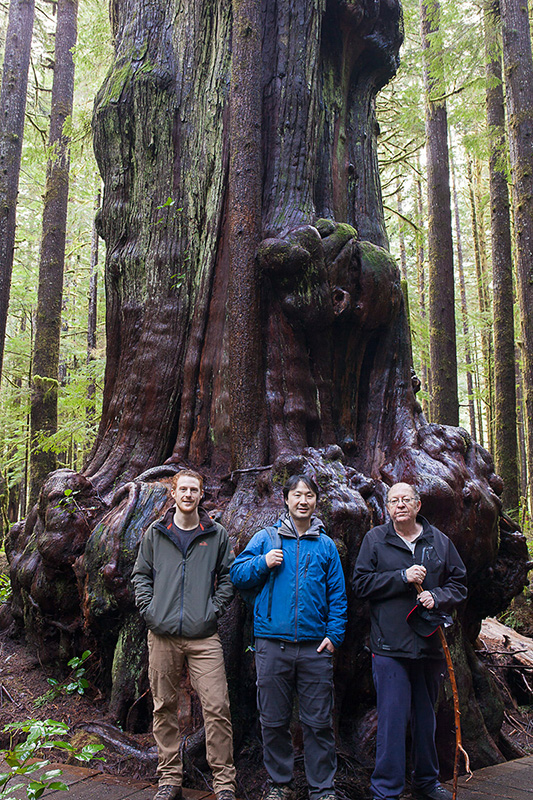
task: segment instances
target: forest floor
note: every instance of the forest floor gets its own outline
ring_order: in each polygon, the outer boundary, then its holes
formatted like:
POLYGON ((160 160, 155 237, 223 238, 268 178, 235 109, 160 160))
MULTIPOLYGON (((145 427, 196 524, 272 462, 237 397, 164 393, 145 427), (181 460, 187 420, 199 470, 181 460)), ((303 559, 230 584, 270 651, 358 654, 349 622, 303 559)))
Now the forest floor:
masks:
MULTIPOLYGON (((67 723, 71 732, 69 742, 79 749, 91 741, 96 741, 95 735, 86 731, 87 726, 102 724, 112 730, 112 720, 108 717, 106 700, 100 692, 90 685, 84 695, 60 693, 57 697, 45 699, 51 688, 47 678, 58 678, 57 674, 50 666, 43 666, 22 641, 10 637, 8 632, 0 633, 0 750, 10 748, 10 733, 1 730, 10 723, 19 723, 32 719, 50 719, 67 723)), ((155 778, 155 758, 140 763, 135 756, 135 751, 146 752, 155 745, 151 734, 125 734, 115 731, 120 738, 115 748, 112 743, 106 743, 102 754, 106 760, 91 763, 91 767, 111 774, 142 778, 155 778), (132 751, 128 754, 128 745, 132 751)), ((53 756, 54 761, 63 761, 61 751, 54 751, 53 756)), ((87 661, 87 674, 90 681, 90 662, 87 661)))

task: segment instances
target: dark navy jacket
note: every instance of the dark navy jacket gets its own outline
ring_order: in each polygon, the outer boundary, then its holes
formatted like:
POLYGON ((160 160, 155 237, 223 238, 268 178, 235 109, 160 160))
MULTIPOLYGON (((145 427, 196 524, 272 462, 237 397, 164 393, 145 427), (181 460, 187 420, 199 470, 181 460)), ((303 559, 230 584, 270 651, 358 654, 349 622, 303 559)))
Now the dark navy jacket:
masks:
POLYGON ((428 570, 422 587, 432 592, 436 610, 447 613, 467 597, 466 569, 454 545, 448 537, 421 516, 416 519, 424 527, 416 542, 414 554, 395 532, 392 522, 372 528, 364 537, 353 573, 353 586, 357 596, 370 601, 371 621, 371 651, 376 654, 410 658, 427 657, 443 657, 437 632, 426 638, 416 634, 406 621, 406 617, 416 604, 417 593, 414 585, 405 580, 405 570, 415 564, 422 564, 428 570))
POLYGON ((246 547, 237 557, 230 571, 231 579, 237 589, 259 589, 254 605, 254 632, 257 637, 292 641, 321 640, 327 636, 336 648, 343 642, 346 627, 347 607, 344 576, 339 556, 334 541, 326 534, 320 519, 313 517, 308 532, 298 537, 288 514, 285 519, 281 519, 271 528, 264 529, 255 534, 246 547), (271 581, 265 557, 270 550, 281 546, 284 556, 282 564, 275 568, 271 581))

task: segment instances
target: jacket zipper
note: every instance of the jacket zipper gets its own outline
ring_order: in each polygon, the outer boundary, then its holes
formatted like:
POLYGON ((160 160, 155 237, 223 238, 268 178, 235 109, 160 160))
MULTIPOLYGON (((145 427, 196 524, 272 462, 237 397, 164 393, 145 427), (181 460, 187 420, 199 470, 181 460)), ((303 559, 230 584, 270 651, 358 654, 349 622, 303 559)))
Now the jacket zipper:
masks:
POLYGON ((181 592, 182 595, 181 600, 180 617, 179 634, 181 637, 182 633, 183 623, 184 601, 184 587, 186 564, 187 556, 185 556, 182 561, 181 592))
MULTIPOLYGON (((416 637, 413 637, 414 650, 414 654, 415 658, 419 658, 420 654, 420 650, 416 637)), ((414 550, 412 553, 412 561, 414 565, 416 562, 416 558, 414 550)), ((415 545, 415 552, 416 550, 416 543, 415 545)))
POLYGON ((298 604, 299 582, 299 555, 300 537, 298 534, 297 541, 297 546, 296 569, 296 579, 295 602, 295 635, 294 640, 297 641, 298 611, 298 604))
POLYGON ((305 564, 304 573, 304 578, 306 578, 309 565, 310 557, 310 553, 308 553, 305 564))

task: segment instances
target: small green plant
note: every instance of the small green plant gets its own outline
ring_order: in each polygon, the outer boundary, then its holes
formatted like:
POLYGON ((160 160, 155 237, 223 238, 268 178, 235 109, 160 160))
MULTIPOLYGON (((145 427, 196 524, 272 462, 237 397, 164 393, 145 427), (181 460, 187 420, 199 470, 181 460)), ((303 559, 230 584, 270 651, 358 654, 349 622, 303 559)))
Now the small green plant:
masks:
POLYGON ((10 598, 12 593, 10 581, 8 575, 2 573, 0 576, 0 604, 7 602, 10 598))
POLYGON ((84 664, 91 655, 91 651, 87 650, 80 656, 71 658, 67 663, 71 671, 65 680, 59 681, 54 678, 46 679, 52 688, 38 698, 34 702, 35 707, 40 707, 51 701, 62 694, 70 695, 76 693, 82 696, 89 685, 89 683, 85 676, 86 670, 84 664))
POLYGON ((58 779, 62 773, 61 769, 45 770, 50 763, 50 759, 42 756, 42 751, 58 748, 67 752, 81 762, 87 762, 94 758, 103 759, 95 754, 104 748, 102 744, 89 744, 78 750, 70 744, 58 738, 67 735, 69 731, 67 724, 48 719, 43 721, 34 719, 19 723, 13 723, 4 727, 3 731, 24 732, 28 734, 24 742, 12 746, 7 750, 0 750, 0 755, 9 768, 7 772, 0 773, 0 800, 16 800, 14 792, 24 788, 28 800, 37 800, 47 790, 68 790, 67 786, 58 779), (16 781, 23 776, 32 776, 28 783, 16 781))
POLYGON ((80 509, 75 496, 79 494, 79 490, 73 490, 68 488, 63 491, 64 496, 60 499, 56 506, 52 507, 55 509, 65 508, 68 510, 73 512, 80 509))

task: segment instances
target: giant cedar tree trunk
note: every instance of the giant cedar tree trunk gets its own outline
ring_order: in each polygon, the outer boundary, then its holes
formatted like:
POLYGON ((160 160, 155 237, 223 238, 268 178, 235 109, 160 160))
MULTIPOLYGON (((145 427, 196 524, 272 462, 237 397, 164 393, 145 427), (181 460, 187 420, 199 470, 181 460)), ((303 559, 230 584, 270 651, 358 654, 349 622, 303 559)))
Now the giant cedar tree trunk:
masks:
MULTIPOLYGON (((349 578, 365 530, 384 519, 386 484, 402 479, 417 481, 427 515, 456 541, 470 569, 471 598, 455 645, 462 662, 464 713, 474 733, 468 743, 474 764, 497 760, 498 708, 482 672, 473 687, 468 662, 477 664, 470 643, 482 617, 503 607, 525 582, 526 548, 522 535, 500 525, 500 483, 489 456, 461 429, 427 424, 414 395, 405 310, 397 267, 387 252, 376 159, 375 94, 397 68, 401 15, 396 0, 346 3, 335 0, 280 0, 256 6, 249 0, 160 0, 113 0, 116 60, 97 98, 94 118, 95 148, 105 186, 99 229, 106 241, 107 365, 102 418, 97 442, 83 475, 63 469, 49 476, 27 521, 11 530, 9 554, 14 582, 13 610, 44 659, 91 644, 101 663, 101 683, 108 690, 111 712, 124 724, 139 727, 147 722, 145 629, 134 607, 129 579, 138 542, 149 522, 169 506, 168 479, 181 463, 202 468, 207 476, 206 504, 218 512, 241 548, 252 533, 283 510, 279 482, 297 470, 313 471, 322 489, 320 513, 338 546, 349 578), (232 45, 235 58, 254 52, 254 64, 231 64, 232 45)), ((343 747, 354 754, 368 751, 373 707, 365 609, 351 596, 348 636, 336 662, 339 727, 343 747)), ((242 606, 237 601, 220 623, 228 665, 237 746, 255 727, 255 695, 242 606)), ((202 726, 196 709, 190 704, 189 724, 202 726)))
POLYGON ((431 384, 430 411, 433 422, 455 425, 459 425, 454 290, 454 274, 449 171, 447 115, 445 95, 439 26, 440 22, 440 6, 438 0, 420 0, 422 42, 424 53, 424 75, 426 90, 426 137, 428 204, 428 262, 429 268, 428 305, 430 340, 431 384))
POLYGON ((6 326, 9 302, 14 251, 16 222, 16 208, 20 170, 30 55, 35 5, 34 0, 10 0, 9 17, 5 48, 0 99, 0 378, 2 371, 6 326))
POLYGON ((517 517, 519 499, 515 364, 513 270, 508 186, 505 170, 505 118, 501 60, 501 48, 491 3, 484 11, 484 29, 486 60, 486 94, 487 122, 491 144, 490 150, 489 169, 491 212, 492 271, 493 281, 494 357, 494 452, 496 468, 504 482, 502 500, 505 508, 517 517))
POLYGON ((57 393, 61 315, 70 161, 70 140, 63 130, 66 121, 72 113, 74 82, 74 63, 71 51, 77 40, 77 0, 59 0, 57 7, 57 21, 55 37, 54 64, 49 140, 50 156, 48 163, 44 199, 42 234, 39 270, 39 284, 35 331, 32 374, 31 419, 30 504, 36 501, 43 481, 48 473, 56 468, 56 455, 53 449, 40 447, 39 434, 54 434, 57 429, 57 393))
POLYGON ((531 485, 533 474, 533 172, 532 168, 533 158, 533 67, 528 6, 519 0, 501 0, 500 7, 502 26, 504 77, 513 193, 514 231, 515 238, 517 279, 521 316, 523 348, 523 378, 527 431, 527 459, 530 509, 532 500, 531 485))

